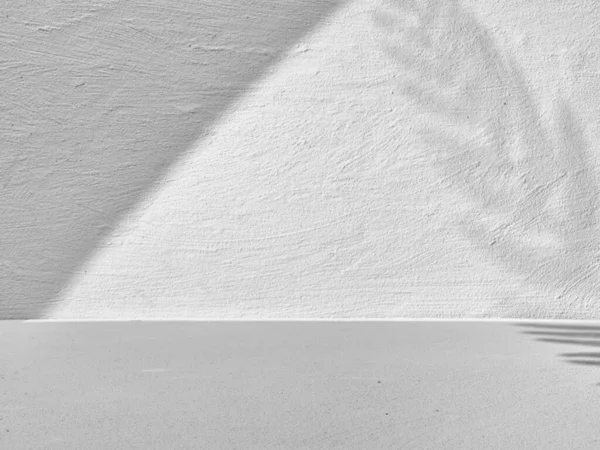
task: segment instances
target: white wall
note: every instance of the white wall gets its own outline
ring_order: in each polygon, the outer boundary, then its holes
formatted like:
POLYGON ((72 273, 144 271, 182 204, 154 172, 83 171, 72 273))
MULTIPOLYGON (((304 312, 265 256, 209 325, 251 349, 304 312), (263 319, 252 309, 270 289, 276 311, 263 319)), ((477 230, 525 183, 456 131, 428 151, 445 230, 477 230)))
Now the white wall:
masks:
POLYGON ((185 2, 151 1, 35 2, 26 8, 8 7, 2 22, 2 84, 6 97, 0 123, 6 140, 2 156, 0 317, 94 318, 200 317, 204 318, 525 317, 600 318, 595 296, 599 292, 596 196, 598 187, 595 146, 598 136, 600 14, 593 0, 573 2, 463 1, 412 2, 288 0, 185 2), (427 3, 433 3, 431 22, 427 22, 427 3))

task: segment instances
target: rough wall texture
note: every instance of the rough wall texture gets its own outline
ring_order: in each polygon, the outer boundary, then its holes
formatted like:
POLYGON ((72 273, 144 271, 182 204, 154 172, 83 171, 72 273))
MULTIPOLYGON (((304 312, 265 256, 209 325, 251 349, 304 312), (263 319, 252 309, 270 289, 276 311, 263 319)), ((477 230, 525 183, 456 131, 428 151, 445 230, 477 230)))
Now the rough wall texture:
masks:
POLYGON ((91 0, 80 2, 34 0, 24 7, 4 1, 0 23, 0 79, 2 87, 0 177, 0 318, 272 318, 459 317, 600 318, 596 297, 600 290, 597 207, 598 184, 595 145, 600 135, 597 99, 600 92, 600 11, 595 1, 382 1, 263 0, 247 1, 91 0))

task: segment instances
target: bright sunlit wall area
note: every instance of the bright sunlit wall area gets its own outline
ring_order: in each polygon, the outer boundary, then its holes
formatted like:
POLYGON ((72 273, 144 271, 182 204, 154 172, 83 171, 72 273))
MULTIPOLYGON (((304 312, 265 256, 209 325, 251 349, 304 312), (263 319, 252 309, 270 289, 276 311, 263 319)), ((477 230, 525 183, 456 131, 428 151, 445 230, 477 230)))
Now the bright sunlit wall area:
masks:
POLYGON ((599 79, 600 15, 594 1, 560 2, 393 1, 291 0, 171 2, 165 0, 64 2, 35 0, 24 6, 6 4, 1 19, 3 108, 0 113, 3 145, 0 157, 0 318, 103 319, 142 318, 600 318, 599 294, 596 143, 600 139, 599 79))

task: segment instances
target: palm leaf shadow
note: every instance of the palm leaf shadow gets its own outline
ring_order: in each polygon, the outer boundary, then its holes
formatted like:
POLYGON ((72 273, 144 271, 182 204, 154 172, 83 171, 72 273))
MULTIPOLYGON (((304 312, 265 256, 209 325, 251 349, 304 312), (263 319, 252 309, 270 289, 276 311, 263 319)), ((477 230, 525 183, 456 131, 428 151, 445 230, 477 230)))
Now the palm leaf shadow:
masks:
MULTIPOLYGON (((373 12, 373 24, 383 32, 383 51, 402 68, 400 90, 412 107, 411 112, 424 118, 417 132, 440 176, 440 186, 467 198, 466 210, 457 216, 455 226, 473 243, 531 284, 553 292, 559 299, 564 297, 569 307, 577 306, 589 312, 600 282, 596 275, 598 240, 596 236, 598 187, 590 162, 583 132, 569 105, 559 95, 555 101, 556 116, 552 134, 545 129, 530 86, 513 58, 500 52, 489 33, 454 0, 415 2, 388 2, 386 7, 373 12)), ((552 314, 570 314, 561 303, 562 310, 552 314)))
MULTIPOLYGON (((523 329, 522 333, 527 335, 534 336, 536 340, 540 342, 571 345, 576 345, 584 347, 595 347, 600 348, 600 325, 576 325, 533 323, 521 323, 515 325, 523 329)), ((600 352, 580 351, 582 352, 567 352, 558 354, 563 358, 563 361, 571 364, 600 367, 600 352)))

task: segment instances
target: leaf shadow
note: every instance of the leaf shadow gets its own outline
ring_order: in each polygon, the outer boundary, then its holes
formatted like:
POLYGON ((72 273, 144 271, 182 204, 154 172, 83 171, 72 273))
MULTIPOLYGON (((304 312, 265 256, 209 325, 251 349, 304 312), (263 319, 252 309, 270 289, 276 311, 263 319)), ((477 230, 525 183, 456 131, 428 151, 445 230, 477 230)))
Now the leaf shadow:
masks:
MULTIPOLYGON (((536 341, 548 343, 600 348, 600 325, 556 324, 532 323, 519 323, 514 325, 522 329, 522 334, 533 336, 536 341)), ((581 351, 579 352, 568 352, 560 353, 559 356, 563 358, 563 362, 571 364, 589 366, 595 366, 600 367, 600 352, 581 351)))
POLYGON ((599 269, 598 208, 599 189, 582 123, 562 95, 556 94, 554 122, 546 127, 530 83, 514 57, 507 50, 501 51, 493 36, 456 0, 388 2, 386 7, 373 13, 373 23, 382 33, 382 51, 401 68, 401 92, 410 102, 413 114, 424 116, 417 133, 441 180, 437 187, 464 197, 465 210, 451 218, 454 227, 481 251, 498 261, 528 284, 552 293, 563 309, 559 314, 569 317, 577 308, 579 315, 591 312, 600 287, 599 269))

